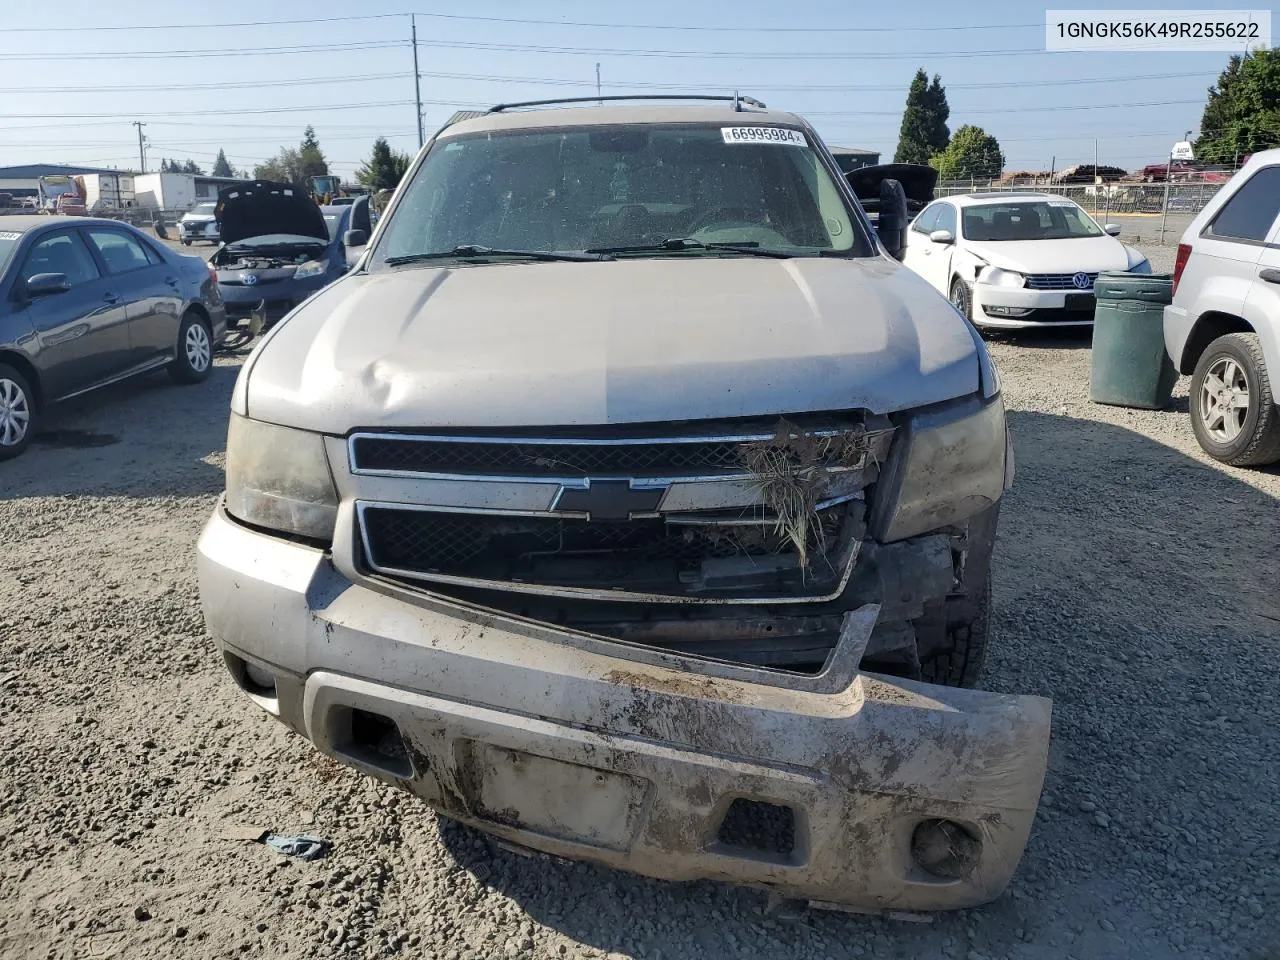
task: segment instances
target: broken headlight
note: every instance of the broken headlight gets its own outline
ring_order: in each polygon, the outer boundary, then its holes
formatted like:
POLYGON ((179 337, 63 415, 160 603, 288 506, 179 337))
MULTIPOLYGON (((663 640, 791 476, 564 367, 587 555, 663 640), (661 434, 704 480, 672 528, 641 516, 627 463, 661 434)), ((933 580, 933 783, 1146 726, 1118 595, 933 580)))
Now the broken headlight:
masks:
POLYGON ((232 414, 228 431, 226 477, 226 509, 231 515, 248 524, 317 540, 331 540, 335 523, 338 499, 327 461, 322 435, 267 423, 232 414))
POLYGON ((961 523, 998 501, 1005 487, 1007 438, 1003 400, 999 395, 985 402, 975 397, 945 408, 913 416, 901 433, 902 449, 898 450, 894 467, 882 475, 876 497, 875 524, 880 539, 889 543, 961 523))

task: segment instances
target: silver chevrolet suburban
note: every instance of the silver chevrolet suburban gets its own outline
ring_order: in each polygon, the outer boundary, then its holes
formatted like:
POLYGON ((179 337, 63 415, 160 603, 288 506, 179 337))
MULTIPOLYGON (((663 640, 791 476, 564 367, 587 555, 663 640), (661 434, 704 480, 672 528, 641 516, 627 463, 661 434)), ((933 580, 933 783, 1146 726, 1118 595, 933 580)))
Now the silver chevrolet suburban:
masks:
POLYGON ((887 182, 874 228, 824 145, 805 120, 738 96, 633 105, 510 104, 447 125, 422 149, 352 273, 306 301, 267 334, 244 365, 232 398, 225 491, 199 543, 204 615, 234 680, 251 700, 338 760, 418 795, 444 814, 529 848, 671 879, 713 878, 766 888, 781 897, 869 910, 957 908, 990 900, 1007 886, 1028 836, 1046 770, 1049 702, 972 690, 988 640, 991 552, 1001 498, 1013 470, 997 373, 972 325, 898 260, 905 222, 887 182))

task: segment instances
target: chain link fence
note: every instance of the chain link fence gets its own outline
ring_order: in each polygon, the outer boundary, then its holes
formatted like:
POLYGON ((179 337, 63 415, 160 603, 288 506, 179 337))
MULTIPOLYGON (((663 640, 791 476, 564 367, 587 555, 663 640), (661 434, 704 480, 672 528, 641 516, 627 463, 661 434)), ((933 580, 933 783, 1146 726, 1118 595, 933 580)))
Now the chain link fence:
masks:
POLYGON ((937 184, 935 195, 940 198, 975 192, 1047 193, 1069 198, 1101 219, 1111 215, 1157 215, 1167 211, 1171 214, 1193 214, 1200 211, 1224 184, 1199 182, 1143 183, 1115 182, 1097 185, 1086 184, 1002 185, 990 182, 951 181, 937 184))

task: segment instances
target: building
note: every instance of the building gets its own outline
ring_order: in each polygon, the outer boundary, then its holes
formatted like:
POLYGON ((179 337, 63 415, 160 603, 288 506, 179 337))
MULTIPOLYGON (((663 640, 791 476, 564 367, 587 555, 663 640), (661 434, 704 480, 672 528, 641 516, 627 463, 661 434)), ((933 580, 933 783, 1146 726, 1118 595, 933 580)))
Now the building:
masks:
POLYGON ((117 172, 101 168, 41 163, 0 167, 0 192, 7 193, 14 197, 36 197, 38 181, 41 177, 60 176, 80 176, 97 174, 112 175, 117 172))
POLYGON ((880 152, 858 148, 832 147, 831 152, 842 172, 846 174, 858 168, 880 165, 880 152))
POLYGON ((184 173, 149 173, 134 175, 133 180, 134 206, 149 211, 188 211, 198 203, 215 201, 221 188, 244 182, 239 178, 230 178, 184 173))

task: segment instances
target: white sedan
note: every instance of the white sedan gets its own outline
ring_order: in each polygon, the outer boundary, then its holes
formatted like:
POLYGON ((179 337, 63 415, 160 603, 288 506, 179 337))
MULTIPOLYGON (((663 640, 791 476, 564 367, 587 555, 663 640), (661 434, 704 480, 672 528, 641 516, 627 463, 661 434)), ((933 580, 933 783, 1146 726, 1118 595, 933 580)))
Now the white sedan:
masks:
POLYGON ((1121 228, 1111 224, 1101 227, 1075 202, 1055 195, 1005 192, 956 196, 933 202, 916 217, 911 226, 903 262, 937 288, 977 326, 1009 329, 1046 326, 1082 326, 1092 324, 1095 304, 1093 288, 1099 271, 1152 272, 1143 253, 1116 240, 1121 228))

